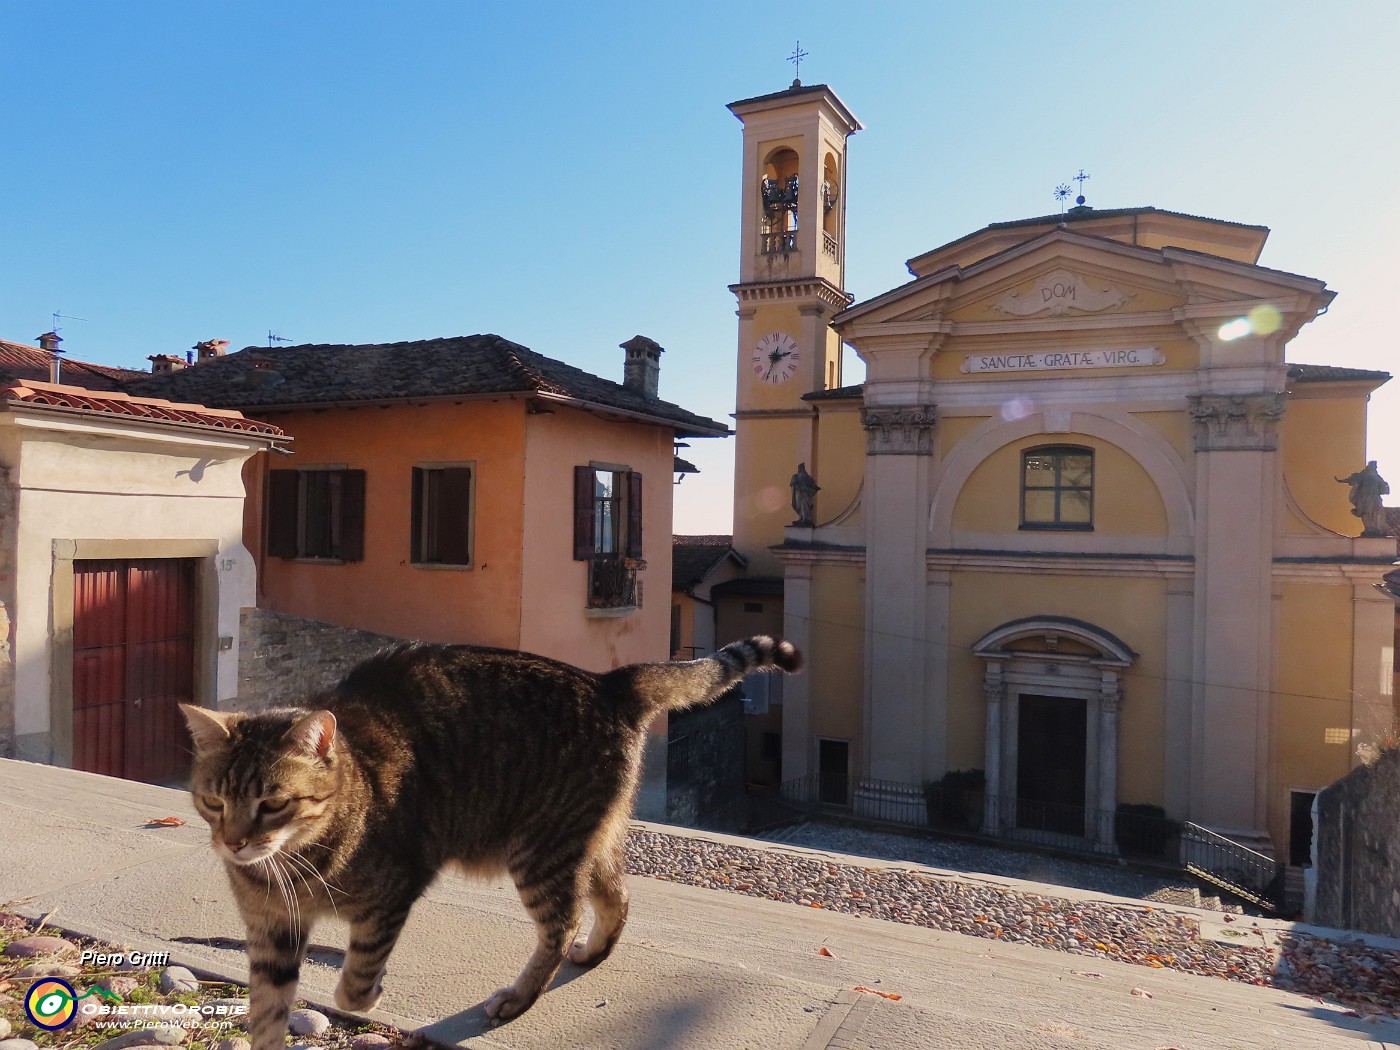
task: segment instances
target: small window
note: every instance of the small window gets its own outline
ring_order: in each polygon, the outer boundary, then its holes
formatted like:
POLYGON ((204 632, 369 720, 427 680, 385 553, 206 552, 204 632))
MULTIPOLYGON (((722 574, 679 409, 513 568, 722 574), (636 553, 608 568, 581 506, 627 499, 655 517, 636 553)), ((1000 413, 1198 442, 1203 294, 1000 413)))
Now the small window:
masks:
POLYGON ((472 557, 473 521, 473 469, 468 465, 439 467, 414 467, 412 482, 412 561, 416 564, 470 566, 472 557))
POLYGON ((274 470, 269 472, 267 512, 268 554, 275 557, 351 561, 363 560, 364 548, 365 471, 343 469, 312 469, 308 470, 274 470))
POLYGON ((742 604, 744 613, 762 613, 764 610, 764 605, 760 602, 746 602, 742 604))
POLYGON ((1022 528, 1033 529, 1092 530, 1094 456, 1091 449, 1065 446, 1030 449, 1022 454, 1022 528))
POLYGON ((575 467, 575 502, 574 559, 579 560, 595 560, 642 557, 642 474, 623 468, 590 466, 575 467))

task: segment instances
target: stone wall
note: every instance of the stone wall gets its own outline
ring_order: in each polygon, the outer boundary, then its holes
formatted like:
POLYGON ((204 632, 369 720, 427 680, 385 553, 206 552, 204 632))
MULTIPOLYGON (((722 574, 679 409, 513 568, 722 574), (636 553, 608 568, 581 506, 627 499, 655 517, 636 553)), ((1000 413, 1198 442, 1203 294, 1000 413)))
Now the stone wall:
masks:
POLYGON ((14 497, 8 468, 0 467, 0 757, 15 757, 15 682, 13 656, 12 610, 14 606, 15 533, 13 512, 14 497))
POLYGON ((241 611, 237 701, 227 706, 234 711, 258 710, 281 705, 297 705, 338 682, 355 664, 401 639, 249 607, 241 611))
POLYGON ((679 825, 736 831, 743 818, 745 741, 743 704, 736 690, 709 705, 670 714, 667 772, 666 821, 679 825))
POLYGON ((1372 764, 1359 767, 1320 793, 1317 799, 1317 826, 1315 838, 1315 904, 1309 919, 1319 925, 1365 931, 1390 936, 1400 936, 1400 836, 1395 833, 1396 816, 1400 811, 1400 749, 1383 752, 1372 764))

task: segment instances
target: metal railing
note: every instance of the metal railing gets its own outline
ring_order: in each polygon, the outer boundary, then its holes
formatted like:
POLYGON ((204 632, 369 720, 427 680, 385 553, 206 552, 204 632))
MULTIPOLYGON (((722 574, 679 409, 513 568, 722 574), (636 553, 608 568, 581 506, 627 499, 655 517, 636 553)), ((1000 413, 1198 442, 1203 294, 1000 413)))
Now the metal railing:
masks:
POLYGON ((1284 899, 1285 865, 1269 856, 1194 823, 1184 822, 1181 836, 1181 861, 1185 870, 1215 886, 1265 909, 1277 911, 1283 907, 1284 899))
POLYGON ((587 608, 598 609, 641 607, 641 590, 637 576, 637 567, 628 560, 619 558, 602 557, 589 561, 589 592, 587 608))

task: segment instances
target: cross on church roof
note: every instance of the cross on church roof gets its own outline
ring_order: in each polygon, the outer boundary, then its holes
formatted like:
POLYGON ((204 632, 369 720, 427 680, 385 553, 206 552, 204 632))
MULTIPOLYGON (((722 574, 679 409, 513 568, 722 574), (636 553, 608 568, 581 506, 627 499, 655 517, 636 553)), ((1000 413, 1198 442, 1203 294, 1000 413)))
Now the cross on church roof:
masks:
POLYGON ((1072 181, 1078 182, 1080 191, 1076 201, 1076 205, 1082 205, 1086 202, 1083 193, 1083 182, 1092 177, 1081 168, 1076 176, 1072 177, 1072 181))
POLYGON ((803 51, 800 47, 800 41, 799 39, 792 54, 786 60, 794 63, 795 69, 794 86, 800 86, 800 63, 802 59, 808 57, 810 53, 803 51))

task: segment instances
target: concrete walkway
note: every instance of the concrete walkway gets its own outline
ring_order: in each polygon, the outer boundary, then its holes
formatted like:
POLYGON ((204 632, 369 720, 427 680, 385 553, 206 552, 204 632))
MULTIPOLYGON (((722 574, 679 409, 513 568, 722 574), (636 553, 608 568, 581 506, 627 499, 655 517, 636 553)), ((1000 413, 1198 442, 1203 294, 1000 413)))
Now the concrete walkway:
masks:
MULTIPOLYGON (((635 878, 631 922, 613 958, 588 973, 567 964, 552 990, 526 1015, 493 1031, 485 1024, 480 1005, 491 992, 513 979, 533 944, 533 929, 507 883, 475 884, 453 877, 440 880, 417 906, 391 962, 379 1019, 473 1048, 617 1048, 621 1050, 1012 1050, 1211 1050, 1400 1048, 1400 1021, 1368 1023, 1307 997, 1225 981, 1115 963, 635 878), (853 991, 859 985, 899 995, 896 1001, 853 991)), ((183 792, 0 759, 0 903, 33 918, 58 908, 52 924, 133 948, 170 951, 172 960, 237 980, 247 979, 242 951, 227 944, 243 936, 220 866, 209 850, 207 830, 183 792), (169 814, 189 820, 185 828, 143 829, 145 822, 169 814)), ((330 1004, 344 927, 330 921, 315 930, 313 960, 304 970, 300 994, 315 1004, 330 1004)))

